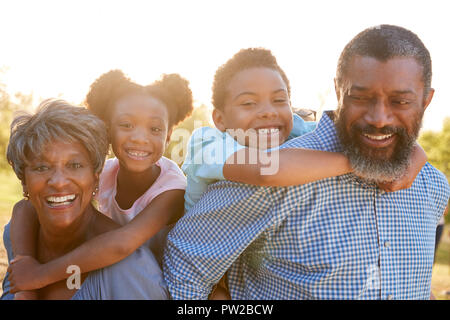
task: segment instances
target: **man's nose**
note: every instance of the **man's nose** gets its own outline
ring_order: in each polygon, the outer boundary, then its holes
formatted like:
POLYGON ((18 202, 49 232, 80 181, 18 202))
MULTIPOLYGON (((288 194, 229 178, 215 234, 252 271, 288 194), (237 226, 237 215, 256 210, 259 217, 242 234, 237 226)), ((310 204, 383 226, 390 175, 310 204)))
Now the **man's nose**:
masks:
POLYGON ((377 128, 381 128, 392 124, 393 119, 391 109, 386 101, 380 99, 375 102, 368 110, 365 115, 365 121, 369 124, 377 128))

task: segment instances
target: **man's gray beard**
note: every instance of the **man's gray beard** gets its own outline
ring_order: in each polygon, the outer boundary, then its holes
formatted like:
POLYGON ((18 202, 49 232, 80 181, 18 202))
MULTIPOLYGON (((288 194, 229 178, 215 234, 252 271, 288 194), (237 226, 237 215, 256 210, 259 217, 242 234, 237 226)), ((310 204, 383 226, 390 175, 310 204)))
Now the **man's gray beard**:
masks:
POLYGON ((416 139, 422 123, 422 116, 415 125, 413 135, 408 135, 404 129, 399 129, 396 132, 397 138, 396 145, 389 159, 376 157, 368 151, 360 146, 357 139, 353 139, 347 132, 345 128, 345 115, 339 114, 335 122, 338 136, 343 148, 343 153, 347 156, 354 171, 354 174, 370 182, 380 183, 387 182, 391 182, 400 178, 405 174, 410 164, 410 161, 416 139))

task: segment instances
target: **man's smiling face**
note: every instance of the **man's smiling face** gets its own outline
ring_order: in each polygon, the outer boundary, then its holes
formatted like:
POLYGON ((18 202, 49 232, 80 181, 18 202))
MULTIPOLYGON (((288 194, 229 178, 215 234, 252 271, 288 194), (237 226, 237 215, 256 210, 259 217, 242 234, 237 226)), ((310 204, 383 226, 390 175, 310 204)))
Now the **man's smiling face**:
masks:
POLYGON ((413 57, 395 57, 382 62, 372 57, 355 55, 351 60, 341 83, 336 86, 336 93, 339 101, 338 116, 336 122, 337 130, 346 154, 349 158, 356 172, 362 176, 378 182, 394 180, 403 174, 407 167, 414 143, 420 130, 423 113, 430 102, 434 91, 425 92, 423 80, 423 69, 413 57))

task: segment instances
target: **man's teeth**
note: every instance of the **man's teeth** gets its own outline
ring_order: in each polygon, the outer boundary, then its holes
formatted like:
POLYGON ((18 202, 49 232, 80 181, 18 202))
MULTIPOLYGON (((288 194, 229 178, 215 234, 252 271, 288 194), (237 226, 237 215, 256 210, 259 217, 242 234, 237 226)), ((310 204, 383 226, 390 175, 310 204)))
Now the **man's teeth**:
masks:
POLYGON ((375 135, 364 134, 364 136, 370 139, 375 140, 382 140, 390 138, 393 134, 383 135, 379 136, 375 135))
POLYGON ((127 153, 133 156, 140 157, 145 157, 149 155, 149 153, 147 152, 131 150, 128 150, 127 153))
POLYGON ((72 195, 70 195, 59 197, 51 196, 46 198, 47 202, 51 203, 54 205, 63 205, 71 203, 75 198, 76 197, 73 193, 72 195))
POLYGON ((258 133, 261 134, 270 134, 268 133, 272 134, 279 133, 279 129, 277 128, 261 128, 263 129, 258 129, 258 133))

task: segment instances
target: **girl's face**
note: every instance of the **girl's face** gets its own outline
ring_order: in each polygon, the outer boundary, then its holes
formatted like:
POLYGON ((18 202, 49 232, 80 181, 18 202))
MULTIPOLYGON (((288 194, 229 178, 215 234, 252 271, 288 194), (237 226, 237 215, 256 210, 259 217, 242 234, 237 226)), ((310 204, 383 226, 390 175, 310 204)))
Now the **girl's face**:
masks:
POLYGON ((114 153, 118 159, 121 167, 128 171, 136 173, 143 172, 150 169, 161 157, 164 152, 166 143, 170 137, 169 127, 169 115, 165 104, 159 100, 147 95, 130 95, 121 99, 116 102, 115 109, 111 116, 110 123, 110 134, 111 142, 114 153))
MULTIPOLYGON (((231 129, 241 129, 246 132, 253 131, 257 136, 259 142, 263 140, 267 142, 267 147, 274 147, 284 142, 288 137, 292 129, 293 123, 293 119, 287 87, 280 74, 273 69, 262 67, 252 68, 241 71, 232 77, 227 88, 227 93, 223 111, 214 109, 213 114, 214 122, 219 130, 223 131, 231 129)), ((248 139, 243 140, 238 138, 236 140, 242 144, 249 146, 248 139)))

